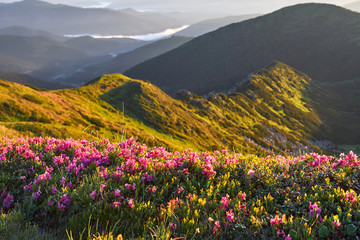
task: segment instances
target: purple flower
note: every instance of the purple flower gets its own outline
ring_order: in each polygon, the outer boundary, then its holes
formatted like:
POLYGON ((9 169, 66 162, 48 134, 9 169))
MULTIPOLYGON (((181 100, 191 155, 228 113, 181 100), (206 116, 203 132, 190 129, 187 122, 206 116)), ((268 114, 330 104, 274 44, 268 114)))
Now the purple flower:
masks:
POLYGON ((3 203, 3 206, 7 208, 9 208, 14 201, 14 197, 12 195, 8 194, 7 195, 3 203))
POLYGON ((51 193, 54 195, 56 194, 57 190, 57 188, 56 187, 52 187, 51 193))
POLYGON ((97 195, 96 190, 94 190, 90 195, 91 199, 95 200, 93 199, 95 199, 97 195))
POLYGON ((120 190, 118 189, 116 189, 114 195, 116 197, 120 197, 120 190))
POLYGON ((66 206, 59 202, 57 208, 61 211, 65 211, 66 206))
POLYGON ((33 194, 32 199, 35 200, 40 196, 40 189, 39 189, 33 194))

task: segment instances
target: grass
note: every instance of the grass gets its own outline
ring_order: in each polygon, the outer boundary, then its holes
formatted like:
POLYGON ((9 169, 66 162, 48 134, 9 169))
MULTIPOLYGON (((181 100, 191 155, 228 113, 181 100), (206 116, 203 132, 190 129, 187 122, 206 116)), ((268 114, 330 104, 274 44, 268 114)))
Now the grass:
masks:
POLYGON ((308 89, 313 87, 311 79, 300 72, 282 63, 274 63, 252 75, 246 88, 241 88, 231 94, 213 94, 206 99, 193 94, 187 95, 174 99, 149 82, 131 79, 119 74, 106 75, 81 88, 50 91, 42 91, 13 83, 0 81, 0 96, 3 100, 0 104, 0 125, 9 134, 33 136, 48 136, 62 138, 84 138, 98 140, 104 138, 119 140, 129 137, 137 137, 138 140, 151 146, 162 145, 172 150, 182 150, 188 148, 200 150, 213 150, 221 148, 227 148, 239 151, 247 151, 267 153, 288 151, 291 144, 294 153, 305 149, 305 145, 316 150, 320 150, 307 141, 319 137, 318 133, 323 123, 317 114, 307 94, 308 89))

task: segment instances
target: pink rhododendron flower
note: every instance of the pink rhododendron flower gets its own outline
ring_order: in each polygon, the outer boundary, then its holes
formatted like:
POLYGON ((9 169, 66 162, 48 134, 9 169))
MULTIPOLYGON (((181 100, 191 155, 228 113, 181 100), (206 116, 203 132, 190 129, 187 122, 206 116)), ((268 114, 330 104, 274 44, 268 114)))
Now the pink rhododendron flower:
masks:
POLYGON ((336 229, 339 229, 341 225, 340 221, 338 220, 340 219, 336 219, 336 220, 332 222, 332 223, 336 229))
POLYGON ((61 211, 65 211, 66 206, 59 202, 57 208, 61 211))
POLYGON ((230 209, 230 210, 226 212, 226 217, 228 222, 233 222, 234 220, 234 216, 233 209, 230 209))
POLYGON ((179 203, 179 202, 178 198, 174 199, 173 199, 169 201, 168 205, 170 208, 175 209, 177 204, 179 203))
POLYGON ((32 199, 35 200, 40 196, 40 189, 38 190, 33 194, 32 199))
POLYGON ((177 189, 177 193, 179 194, 184 191, 184 188, 182 187, 178 188, 177 189))
POLYGON ((228 209, 229 205, 229 196, 227 193, 225 197, 222 197, 221 201, 220 204, 221 202, 220 210, 224 210, 224 211, 228 209))
POLYGON ((93 199, 95 199, 97 195, 96 190, 94 190, 90 195, 91 199, 95 200, 93 199))
POLYGON ((276 215, 275 218, 274 218, 270 220, 271 226, 276 225, 277 225, 283 222, 284 221, 280 218, 278 217, 280 216, 276 215))
POLYGON ((172 230, 175 231, 176 231, 177 227, 178 226, 174 223, 170 223, 169 225, 172 230))
POLYGON ((120 190, 118 189, 116 189, 114 193, 115 198, 116 197, 120 197, 120 190))
POLYGON ((220 222, 219 221, 215 221, 215 225, 213 229, 213 234, 215 234, 220 226, 220 222))
POLYGON ((14 198, 13 195, 7 194, 7 195, 4 200, 3 205, 3 207, 8 208, 12 205, 10 204, 14 202, 14 198))
POLYGON ((133 199, 130 199, 128 202, 129 207, 132 208, 134 205, 133 199))
POLYGON ((313 216, 315 212, 317 216, 318 215, 321 213, 321 209, 318 207, 317 203, 311 204, 313 203, 309 202, 309 216, 313 216))
POLYGON ((287 235, 284 239, 285 240, 291 240, 293 239, 289 236, 291 235, 287 235))

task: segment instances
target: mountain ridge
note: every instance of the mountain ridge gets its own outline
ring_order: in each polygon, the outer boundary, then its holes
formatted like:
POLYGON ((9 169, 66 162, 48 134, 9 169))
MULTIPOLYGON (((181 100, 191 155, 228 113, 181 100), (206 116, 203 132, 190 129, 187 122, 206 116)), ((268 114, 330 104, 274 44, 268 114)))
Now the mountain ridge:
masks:
POLYGON ((131 79, 120 74, 106 75, 91 82, 83 87, 74 89, 51 91, 39 91, 18 85, 11 84, 12 92, 8 91, 10 83, 1 82, 0 89, 4 99, 3 105, 0 109, 0 121, 5 128, 12 126, 9 130, 15 130, 22 134, 49 135, 59 137, 71 136, 75 138, 82 137, 93 138, 97 135, 114 138, 119 133, 128 136, 137 136, 148 143, 160 143, 173 149, 191 147, 195 149, 211 150, 225 147, 248 151, 258 151, 266 153, 274 152, 283 152, 291 148, 293 152, 304 151, 310 151, 318 148, 310 143, 310 139, 319 139, 322 135, 317 135, 317 131, 322 123, 312 109, 310 102, 301 97, 305 93, 306 85, 311 83, 311 79, 305 75, 284 64, 275 63, 269 67, 260 70, 250 78, 251 85, 245 89, 240 89, 229 95, 221 94, 214 94, 205 99, 189 92, 182 92, 175 100, 157 87, 148 82, 131 79), (283 92, 277 90, 276 84, 287 84, 290 88, 284 88, 283 92), (290 86, 293 81, 301 82, 302 87, 290 86), (262 84, 256 84, 260 81, 268 85, 265 89, 262 84))

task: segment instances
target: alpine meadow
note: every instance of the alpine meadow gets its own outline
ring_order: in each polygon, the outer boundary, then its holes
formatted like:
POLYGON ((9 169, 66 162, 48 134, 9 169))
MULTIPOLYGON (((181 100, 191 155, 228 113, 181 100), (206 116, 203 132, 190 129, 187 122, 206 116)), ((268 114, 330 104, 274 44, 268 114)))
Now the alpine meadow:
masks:
POLYGON ((299 0, 273 1, 223 1, 204 0, 175 2, 160 0, 111 0, 107 1, 53 0, 2 0, 0 4, 0 240, 90 240, 155 239, 159 240, 200 239, 271 239, 276 240, 341 239, 358 239, 360 235, 360 64, 360 3, 349 0, 329 0, 322 3, 305 3, 299 0))

